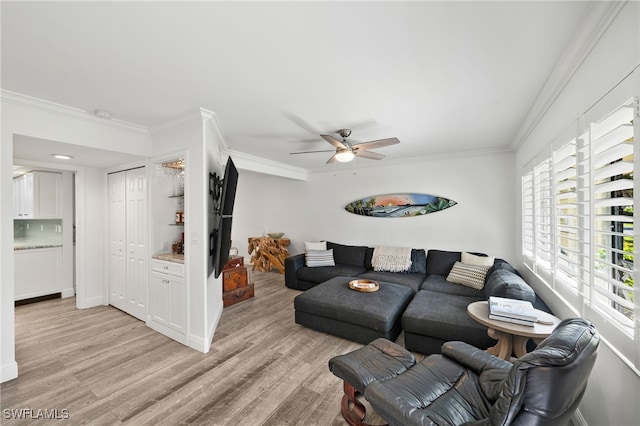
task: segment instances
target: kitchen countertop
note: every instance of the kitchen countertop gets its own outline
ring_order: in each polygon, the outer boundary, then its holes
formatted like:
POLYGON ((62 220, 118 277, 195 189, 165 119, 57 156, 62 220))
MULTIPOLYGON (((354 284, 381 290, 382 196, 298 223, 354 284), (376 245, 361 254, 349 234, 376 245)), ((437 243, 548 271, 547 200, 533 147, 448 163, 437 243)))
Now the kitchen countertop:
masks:
POLYGON ((54 241, 38 240, 23 238, 14 238, 14 250, 22 250, 37 249, 58 247, 62 247, 62 243, 54 241))
POLYGON ((178 263, 184 263, 184 254, 162 253, 157 253, 152 255, 152 258, 160 260, 178 263))

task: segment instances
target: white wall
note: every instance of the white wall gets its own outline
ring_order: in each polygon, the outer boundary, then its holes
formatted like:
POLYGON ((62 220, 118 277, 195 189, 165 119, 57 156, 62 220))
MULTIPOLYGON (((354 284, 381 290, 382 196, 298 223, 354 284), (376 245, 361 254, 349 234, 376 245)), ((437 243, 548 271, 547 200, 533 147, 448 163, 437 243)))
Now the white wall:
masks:
POLYGON ((463 155, 458 158, 423 159, 406 164, 365 163, 360 159, 359 163, 327 168, 326 172, 310 174, 307 182, 243 170, 240 170, 233 225, 233 244, 248 261, 247 238, 260 235, 263 229, 267 232, 283 232, 291 241, 289 254, 304 253, 304 241, 328 240, 336 243, 373 246, 378 245, 408 246, 414 248, 477 251, 515 261, 513 234, 515 230, 515 185, 513 177, 514 154, 506 152, 489 154, 463 155), (454 199, 458 204, 448 209, 423 216, 404 218, 383 218, 365 217, 349 213, 343 208, 350 202, 370 196, 405 192, 424 193, 454 199))
POLYGON ((285 237, 293 240, 287 250, 292 254, 304 251, 302 241, 305 234, 306 214, 305 204, 307 188, 307 182, 240 169, 239 174, 232 226, 232 246, 237 247, 240 255, 245 256, 245 262, 249 263, 250 255, 248 251, 248 237, 261 236, 264 228, 264 232, 285 232, 285 237))
POLYGON ((348 166, 324 173, 310 175, 305 193, 306 223, 304 234, 294 236, 298 241, 326 239, 334 242, 347 244, 408 246, 414 248, 477 251, 511 260, 514 249, 512 234, 515 229, 515 191, 513 178, 513 154, 504 152, 490 154, 464 155, 444 158, 422 159, 403 164, 386 164, 382 160, 377 168, 363 162, 370 160, 356 160, 368 166, 363 168, 348 166), (399 218, 379 218, 359 216, 345 211, 344 206, 353 201, 370 196, 393 193, 407 193, 411 192, 435 195, 451 199, 459 203, 445 210, 417 217, 399 218))
MULTIPOLYGON (((640 2, 628 2, 614 19, 559 95, 516 153, 516 179, 519 183, 522 167, 539 152, 592 107, 596 102, 607 94, 617 96, 624 100, 640 95, 640 69, 636 68, 640 65, 640 2), (634 74, 618 84, 635 69, 634 74)), ((588 425, 628 425, 637 424, 640 417, 640 376, 621 359, 607 342, 603 341, 599 348, 597 361, 579 411, 579 419, 588 425)), ((559 299, 549 287, 529 272, 527 279, 557 315, 563 318, 575 315, 573 311, 559 299)), ((517 254, 521 251, 521 228, 518 220, 516 238, 517 254)), ((515 207, 520 218, 520 186, 515 207)), ((527 272, 520 258, 516 265, 520 271, 527 272)), ((640 267, 637 262, 635 268, 640 267)))

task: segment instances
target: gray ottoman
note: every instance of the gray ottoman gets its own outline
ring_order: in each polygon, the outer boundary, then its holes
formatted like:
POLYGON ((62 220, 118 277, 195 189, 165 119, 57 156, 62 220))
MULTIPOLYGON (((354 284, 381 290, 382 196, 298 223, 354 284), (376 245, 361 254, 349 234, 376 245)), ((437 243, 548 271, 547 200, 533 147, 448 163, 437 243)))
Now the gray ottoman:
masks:
POLYGON ((366 387, 373 382, 387 380, 404 372, 416 364, 416 359, 412 353, 390 341, 383 339, 377 339, 367 345, 350 353, 334 357, 329 360, 329 368, 332 373, 343 380, 344 395, 341 402, 341 411, 345 419, 351 425, 367 425, 363 421, 366 416, 366 408, 357 398, 358 394, 363 394, 366 387))
POLYGON ((349 288, 347 283, 355 277, 335 277, 310 289, 294 298, 295 322, 310 328, 365 344, 379 338, 384 338, 394 341, 401 332, 401 315, 413 296, 412 290, 406 286, 385 282, 378 281, 380 287, 378 291, 369 293, 356 291, 349 288))
POLYGON ((481 349, 485 349, 495 344, 495 340, 491 339, 487 334, 487 327, 480 324, 471 318, 467 312, 467 306, 471 303, 478 301, 478 298, 457 296, 426 290, 421 290, 415 296, 403 314, 401 322, 404 333, 405 348, 411 351, 426 354, 440 353, 441 346, 448 341, 463 341, 481 349))

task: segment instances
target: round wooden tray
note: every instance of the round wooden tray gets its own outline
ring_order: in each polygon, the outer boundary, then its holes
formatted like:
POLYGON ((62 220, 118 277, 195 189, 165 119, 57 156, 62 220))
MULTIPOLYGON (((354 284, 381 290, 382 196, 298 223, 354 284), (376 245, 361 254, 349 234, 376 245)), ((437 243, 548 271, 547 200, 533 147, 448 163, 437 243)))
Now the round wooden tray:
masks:
POLYGON ((359 280, 353 280, 348 283, 350 289, 357 291, 364 292, 374 292, 379 290, 379 284, 375 281, 363 279, 359 280))

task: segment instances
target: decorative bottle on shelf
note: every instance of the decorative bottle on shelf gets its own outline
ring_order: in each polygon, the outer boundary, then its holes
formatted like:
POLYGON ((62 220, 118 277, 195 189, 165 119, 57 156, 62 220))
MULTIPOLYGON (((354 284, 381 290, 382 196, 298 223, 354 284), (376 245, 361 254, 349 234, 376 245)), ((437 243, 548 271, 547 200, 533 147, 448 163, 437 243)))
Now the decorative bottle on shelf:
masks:
POLYGON ((184 203, 182 199, 179 199, 177 204, 176 215, 175 220, 176 224, 183 224, 184 222, 184 203))

